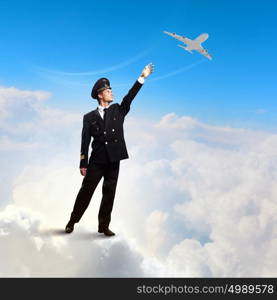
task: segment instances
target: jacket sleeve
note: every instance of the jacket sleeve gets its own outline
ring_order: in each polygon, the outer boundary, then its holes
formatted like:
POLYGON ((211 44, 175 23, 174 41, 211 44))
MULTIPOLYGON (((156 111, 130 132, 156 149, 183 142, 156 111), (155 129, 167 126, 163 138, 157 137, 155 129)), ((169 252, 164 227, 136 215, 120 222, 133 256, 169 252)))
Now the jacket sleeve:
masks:
POLYGON ((80 168, 87 168, 88 164, 88 155, 89 147, 91 139, 91 136, 89 127, 89 123, 84 116, 83 121, 83 125, 81 139, 81 144, 80 163, 80 168))
POLYGON ((127 94, 123 99, 120 105, 120 109, 124 116, 129 112, 131 103, 132 101, 135 97, 142 86, 144 84, 142 84, 138 81, 136 81, 132 87, 128 92, 127 94))

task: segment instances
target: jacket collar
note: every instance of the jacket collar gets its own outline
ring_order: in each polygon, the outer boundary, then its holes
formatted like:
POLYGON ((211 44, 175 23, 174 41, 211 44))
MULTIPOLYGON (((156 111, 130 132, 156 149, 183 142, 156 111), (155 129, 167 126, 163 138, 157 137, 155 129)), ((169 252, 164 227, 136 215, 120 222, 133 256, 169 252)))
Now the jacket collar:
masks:
MULTIPOLYGON (((105 122, 105 127, 107 127, 110 122, 111 116, 110 112, 109 114, 109 109, 106 112, 104 117, 104 121, 100 115, 99 111, 98 110, 98 106, 94 111, 93 109, 93 114, 96 116, 102 121, 100 122, 105 122)), ((108 108, 110 107, 106 107, 108 108)))

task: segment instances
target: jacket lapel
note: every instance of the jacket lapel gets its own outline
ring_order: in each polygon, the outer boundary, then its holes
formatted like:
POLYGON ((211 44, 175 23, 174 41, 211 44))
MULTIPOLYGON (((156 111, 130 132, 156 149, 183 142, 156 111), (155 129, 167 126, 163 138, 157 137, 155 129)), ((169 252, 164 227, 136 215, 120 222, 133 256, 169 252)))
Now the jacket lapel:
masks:
POLYGON ((97 108, 93 111, 93 113, 99 120, 100 118, 100 122, 103 123, 104 123, 105 127, 106 129, 110 123, 112 115, 111 116, 111 112, 108 108, 106 111, 104 115, 104 121, 102 118, 97 108))
POLYGON ((93 111, 93 113, 97 118, 98 119, 99 119, 102 124, 104 121, 101 116, 97 108, 93 111))

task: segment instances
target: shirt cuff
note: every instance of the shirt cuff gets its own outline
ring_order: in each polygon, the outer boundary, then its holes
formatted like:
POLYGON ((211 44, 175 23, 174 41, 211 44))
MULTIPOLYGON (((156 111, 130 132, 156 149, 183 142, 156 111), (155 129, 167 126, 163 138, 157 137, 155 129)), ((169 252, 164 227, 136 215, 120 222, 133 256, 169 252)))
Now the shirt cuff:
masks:
POLYGON ((145 78, 141 76, 137 79, 139 83, 144 84, 145 78))

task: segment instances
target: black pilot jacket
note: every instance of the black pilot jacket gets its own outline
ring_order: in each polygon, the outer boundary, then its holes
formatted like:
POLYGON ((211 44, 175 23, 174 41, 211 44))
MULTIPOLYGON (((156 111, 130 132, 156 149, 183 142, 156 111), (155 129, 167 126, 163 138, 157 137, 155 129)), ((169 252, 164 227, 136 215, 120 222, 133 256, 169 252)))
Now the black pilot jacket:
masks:
POLYGON ((87 168, 89 162, 101 163, 115 162, 129 158, 124 138, 124 134, 123 125, 125 117, 129 111, 131 103, 140 89, 142 85, 137 80, 122 101, 121 104, 116 103, 109 106, 104 115, 104 121, 101 117, 97 109, 94 110, 84 115, 83 120, 80 163, 80 168, 87 168), (91 155, 88 162, 88 155, 91 138, 94 138, 91 144, 92 150, 91 155))

